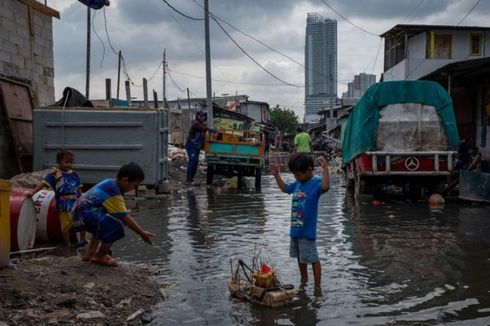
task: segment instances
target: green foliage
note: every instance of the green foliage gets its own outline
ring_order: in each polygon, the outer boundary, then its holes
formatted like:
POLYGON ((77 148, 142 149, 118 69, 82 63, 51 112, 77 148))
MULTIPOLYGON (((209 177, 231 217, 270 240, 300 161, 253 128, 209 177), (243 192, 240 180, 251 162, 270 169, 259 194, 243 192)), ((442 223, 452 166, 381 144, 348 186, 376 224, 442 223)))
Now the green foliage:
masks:
POLYGON ((271 108, 271 123, 273 127, 276 127, 284 133, 291 133, 289 134, 295 133, 296 129, 299 125, 299 118, 294 111, 284 108, 279 107, 279 105, 274 106, 276 107, 271 108))

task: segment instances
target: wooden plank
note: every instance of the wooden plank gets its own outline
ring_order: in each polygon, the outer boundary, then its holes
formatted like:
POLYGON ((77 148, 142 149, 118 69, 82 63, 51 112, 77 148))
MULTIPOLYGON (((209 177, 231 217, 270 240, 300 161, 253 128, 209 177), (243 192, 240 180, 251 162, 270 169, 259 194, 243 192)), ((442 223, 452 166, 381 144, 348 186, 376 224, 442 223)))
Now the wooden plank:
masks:
POLYGON ((42 13, 55 18, 60 19, 60 13, 56 10, 49 7, 35 0, 17 0, 32 8, 42 13))

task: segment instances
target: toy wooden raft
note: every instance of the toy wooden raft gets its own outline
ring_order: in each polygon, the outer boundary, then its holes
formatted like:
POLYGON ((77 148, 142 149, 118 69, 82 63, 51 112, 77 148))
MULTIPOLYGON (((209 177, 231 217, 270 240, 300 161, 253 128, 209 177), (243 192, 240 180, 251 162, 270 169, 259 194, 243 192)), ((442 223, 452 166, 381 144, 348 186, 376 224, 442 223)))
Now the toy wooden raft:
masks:
POLYGON ((232 278, 228 285, 231 296, 257 304, 272 307, 279 307, 290 303, 296 294, 293 285, 283 285, 279 280, 276 273, 265 263, 261 263, 258 267, 254 262, 251 269, 240 259, 235 267, 230 260, 231 266, 232 278))

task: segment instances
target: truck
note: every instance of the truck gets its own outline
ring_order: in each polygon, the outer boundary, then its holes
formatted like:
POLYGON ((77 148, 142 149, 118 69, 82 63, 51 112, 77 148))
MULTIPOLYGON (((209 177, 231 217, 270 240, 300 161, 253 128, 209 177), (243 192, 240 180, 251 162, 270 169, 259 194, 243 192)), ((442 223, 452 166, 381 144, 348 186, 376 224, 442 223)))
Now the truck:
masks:
POLYGON ((454 170, 459 144, 459 135, 451 98, 444 88, 437 83, 429 81, 391 81, 378 83, 370 87, 352 110, 343 135, 342 150, 343 167, 345 172, 347 186, 354 189, 354 194, 357 199, 364 194, 372 195, 394 193, 410 197, 422 195, 426 192, 439 192, 443 190, 454 170))
POLYGON ((243 184, 243 177, 251 176, 255 178, 255 189, 260 192, 261 186, 261 177, 264 166, 265 150, 265 136, 263 132, 254 130, 245 130, 235 129, 217 128, 215 133, 207 133, 205 140, 205 157, 207 164, 207 184, 212 184, 215 175, 223 175, 227 177, 238 176, 238 185, 240 188, 243 184))

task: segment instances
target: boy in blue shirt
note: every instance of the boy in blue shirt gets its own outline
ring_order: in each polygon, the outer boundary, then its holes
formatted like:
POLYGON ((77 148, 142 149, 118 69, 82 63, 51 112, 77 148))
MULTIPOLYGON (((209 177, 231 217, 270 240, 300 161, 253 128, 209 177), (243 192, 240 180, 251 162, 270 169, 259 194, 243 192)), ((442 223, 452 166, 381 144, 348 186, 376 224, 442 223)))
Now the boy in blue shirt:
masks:
POLYGON ((329 189, 329 175, 328 166, 325 158, 320 157, 318 161, 323 170, 322 178, 314 177, 314 162, 311 156, 303 153, 299 153, 292 156, 287 165, 297 181, 287 184, 283 181, 279 173, 279 168, 278 164, 271 165, 270 170, 282 192, 293 194, 291 215, 290 238, 290 256, 297 259, 301 277, 301 283, 305 285, 308 279, 307 269, 307 265, 311 263, 313 271, 315 288, 319 288, 321 283, 321 267, 316 244, 316 232, 319 197, 329 189))
MULTIPOLYGON (((58 166, 53 172, 49 173, 37 187, 31 191, 31 196, 46 187, 51 188, 55 193, 56 206, 59 216, 63 239, 66 247, 70 247, 70 232, 72 225, 71 211, 77 198, 81 195, 81 191, 82 185, 78 174, 72 170, 74 161, 74 155, 71 151, 63 149, 57 153, 56 159, 58 166)), ((85 233, 81 231, 80 238, 79 247, 84 246, 87 242, 85 239, 85 233)))
POLYGON ((140 182, 144 180, 144 173, 140 166, 134 163, 130 163, 121 167, 116 178, 103 180, 81 196, 77 201, 75 205, 73 219, 75 224, 88 232, 92 235, 87 252, 83 255, 82 260, 88 261, 107 266, 118 266, 116 260, 110 256, 110 251, 114 242, 124 237, 125 233, 124 226, 127 226, 136 233, 141 236, 144 242, 152 244, 151 238, 154 234, 141 228, 137 222, 130 216, 123 197, 124 193, 132 190, 136 188, 140 182))

